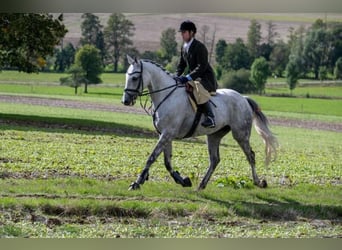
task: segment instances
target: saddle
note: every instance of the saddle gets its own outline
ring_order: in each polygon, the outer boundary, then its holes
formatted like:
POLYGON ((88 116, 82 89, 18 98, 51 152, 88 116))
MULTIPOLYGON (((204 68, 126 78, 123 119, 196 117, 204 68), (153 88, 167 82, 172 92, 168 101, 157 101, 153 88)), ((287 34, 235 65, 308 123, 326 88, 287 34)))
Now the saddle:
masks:
POLYGON ((199 81, 190 81, 186 83, 186 91, 188 94, 189 100, 191 105, 195 112, 197 112, 198 105, 204 104, 205 103, 209 101, 211 96, 216 95, 216 92, 209 93, 203 86, 199 81))
POLYGON ((185 134, 184 138, 188 138, 192 136, 196 129, 200 121, 203 112, 200 110, 198 105, 200 105, 210 101, 210 97, 216 95, 216 92, 209 93, 203 86, 199 81, 190 81, 188 82, 187 82, 185 87, 186 91, 188 94, 188 98, 191 105, 195 113, 195 117, 192 125, 190 129, 186 135, 185 134))

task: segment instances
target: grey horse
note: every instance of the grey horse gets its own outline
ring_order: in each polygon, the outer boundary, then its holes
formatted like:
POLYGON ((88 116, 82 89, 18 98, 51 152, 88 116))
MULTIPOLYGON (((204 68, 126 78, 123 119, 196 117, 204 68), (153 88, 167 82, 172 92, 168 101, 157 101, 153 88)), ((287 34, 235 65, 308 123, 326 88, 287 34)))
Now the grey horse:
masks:
MULTIPOLYGON (((194 122, 195 113, 188 99, 188 95, 185 90, 184 86, 176 82, 175 77, 160 66, 152 61, 148 60, 139 60, 126 56, 130 65, 126 73, 126 80, 124 92, 122 98, 122 103, 127 106, 134 105, 138 96, 146 95, 150 95, 153 106, 153 120, 155 127, 160 134, 159 139, 153 151, 148 158, 144 168, 136 180, 129 187, 130 190, 138 189, 148 178, 150 167, 161 153, 164 152, 164 163, 167 170, 176 182, 184 187, 189 187, 193 185, 188 177, 183 178, 178 171, 174 170, 171 165, 172 147, 172 141, 175 139, 181 139, 187 136, 194 122)), ((234 138, 238 143, 246 156, 251 167, 254 184, 260 187, 267 187, 267 181, 259 179, 255 169, 255 154, 251 148, 249 141, 251 133, 251 128, 254 120, 255 129, 262 138, 266 147, 266 157, 265 161, 266 165, 271 161, 272 155, 276 156, 277 140, 268 127, 268 122, 266 117, 261 111, 256 102, 249 98, 241 95, 236 91, 229 89, 218 89, 216 95, 211 98, 211 103, 214 114, 216 118, 216 128, 205 128, 200 125, 193 132, 192 137, 203 135, 207 135, 207 142, 210 163, 207 172, 198 187, 198 191, 204 189, 218 164, 220 161, 219 146, 222 138, 231 131, 234 138)))

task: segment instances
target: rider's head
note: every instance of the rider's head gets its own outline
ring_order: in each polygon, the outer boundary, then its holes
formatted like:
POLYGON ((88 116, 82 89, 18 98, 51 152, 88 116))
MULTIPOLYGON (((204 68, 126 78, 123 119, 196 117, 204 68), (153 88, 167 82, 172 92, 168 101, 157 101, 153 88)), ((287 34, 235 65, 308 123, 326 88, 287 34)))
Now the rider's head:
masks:
POLYGON ((180 31, 183 39, 183 41, 188 42, 195 36, 197 30, 195 24, 192 22, 188 20, 183 22, 182 22, 179 29, 179 33, 180 31))

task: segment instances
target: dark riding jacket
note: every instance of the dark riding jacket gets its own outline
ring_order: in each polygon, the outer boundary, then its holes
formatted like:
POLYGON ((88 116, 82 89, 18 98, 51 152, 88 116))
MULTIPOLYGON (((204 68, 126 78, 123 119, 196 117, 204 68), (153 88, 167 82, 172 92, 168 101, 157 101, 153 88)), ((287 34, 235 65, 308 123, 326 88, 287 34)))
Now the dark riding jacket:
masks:
POLYGON ((210 92, 215 92, 217 88, 217 82, 215 78, 214 72, 211 66, 208 61, 208 51, 204 44, 194 38, 189 48, 188 52, 184 51, 183 46, 181 52, 181 56, 176 73, 178 77, 184 73, 187 74, 194 80, 200 81, 200 82, 204 87, 206 89, 210 92), (186 70, 188 72, 183 72, 186 70))

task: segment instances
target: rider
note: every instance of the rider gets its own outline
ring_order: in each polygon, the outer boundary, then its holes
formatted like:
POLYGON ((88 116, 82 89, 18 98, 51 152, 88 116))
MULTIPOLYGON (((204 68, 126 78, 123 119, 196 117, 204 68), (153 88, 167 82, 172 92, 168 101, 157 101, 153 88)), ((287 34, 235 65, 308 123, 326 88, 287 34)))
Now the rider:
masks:
MULTIPOLYGON (((216 92, 217 87, 217 83, 215 77, 214 72, 208 61, 208 51, 204 44, 194 38, 197 30, 195 24, 188 20, 181 23, 179 30, 181 33, 184 43, 181 50, 181 55, 179 63, 177 67, 176 73, 179 81, 185 84, 189 81, 195 80, 200 82, 207 91, 212 94, 216 92), (182 75, 187 68, 186 76, 182 75)), ((205 127, 213 128, 216 126, 214 116, 209 101, 203 104, 198 105, 201 111, 206 115, 206 119, 200 124, 205 127)))

